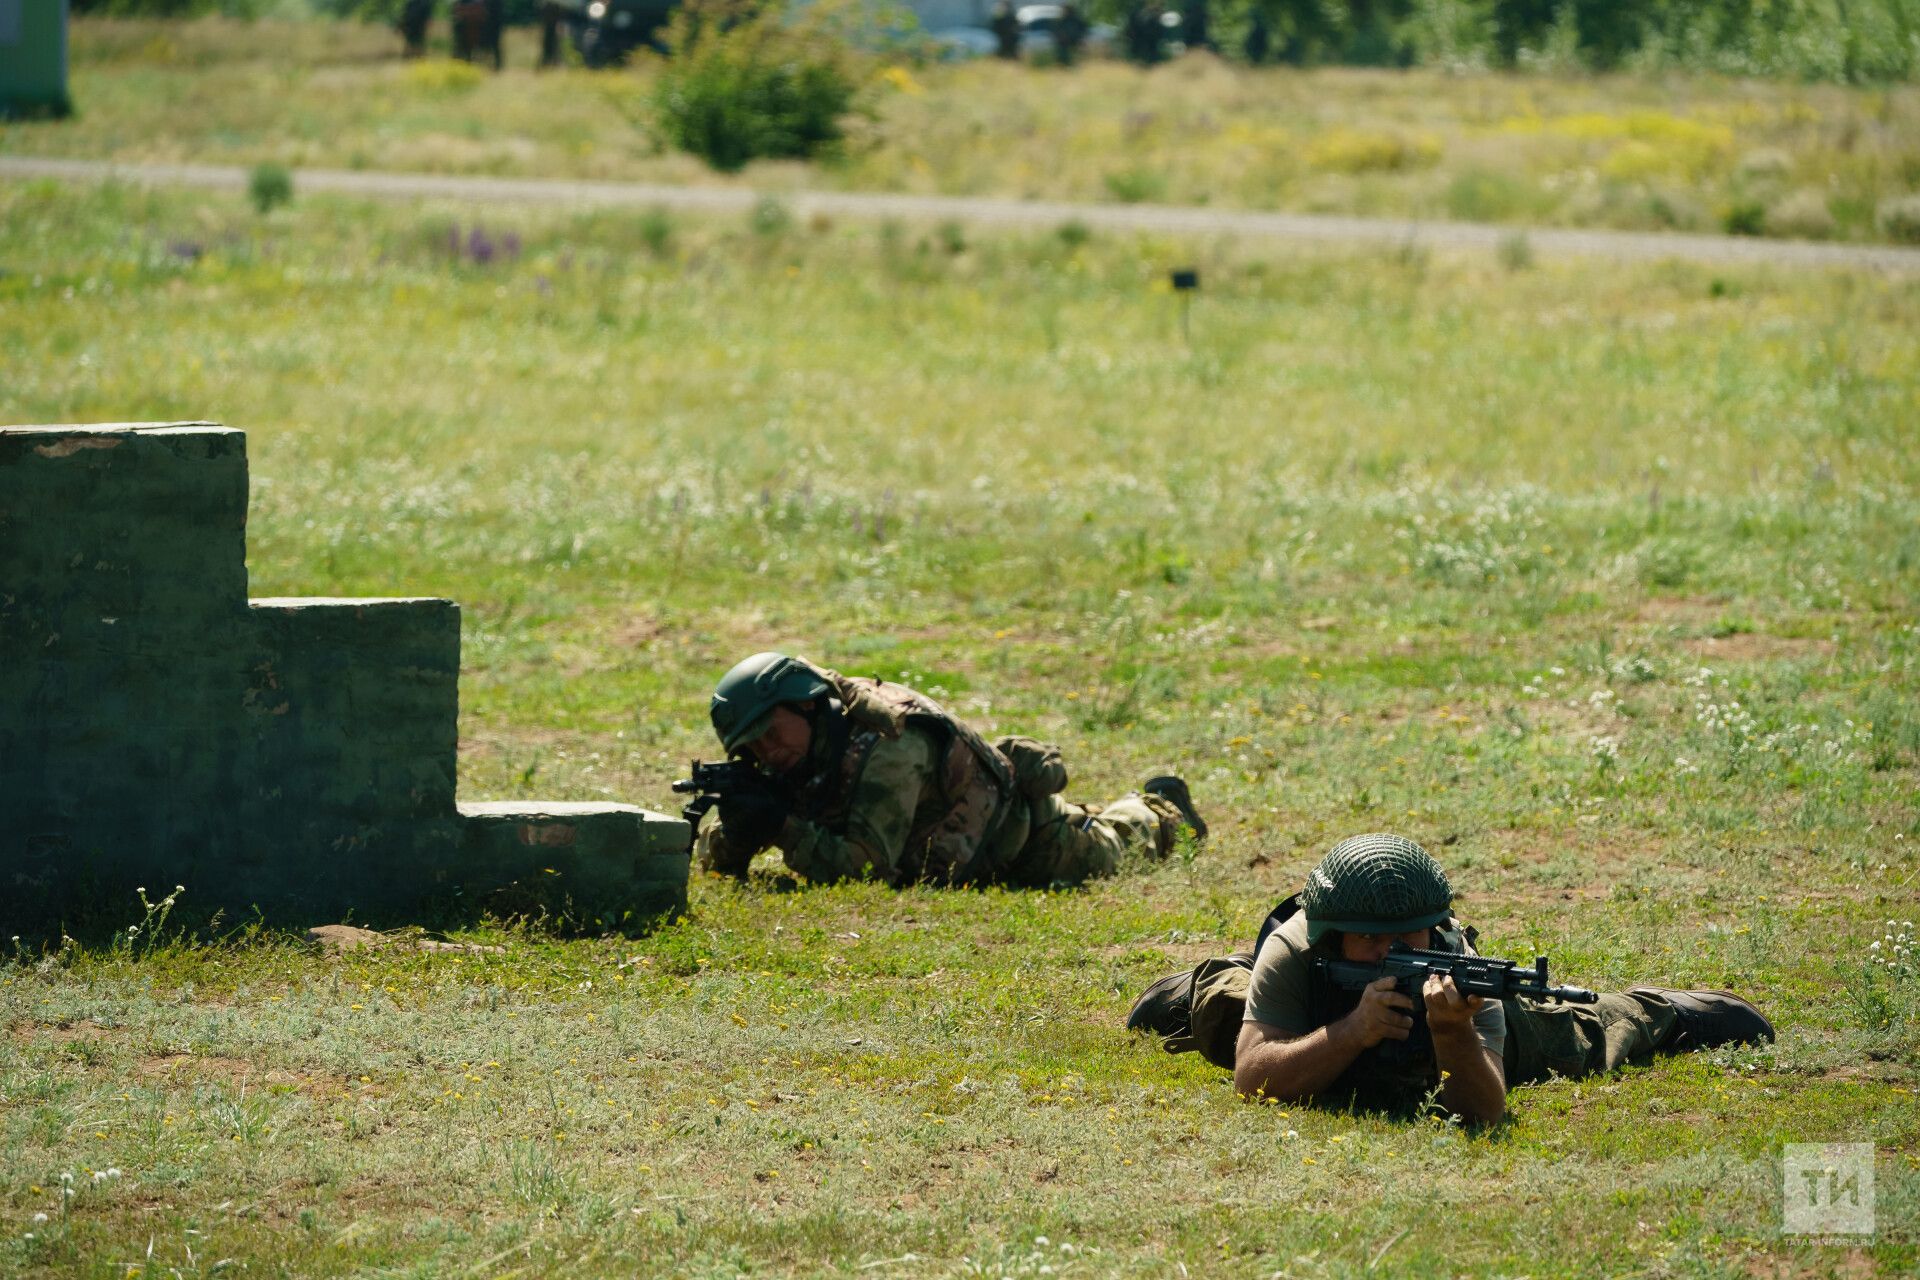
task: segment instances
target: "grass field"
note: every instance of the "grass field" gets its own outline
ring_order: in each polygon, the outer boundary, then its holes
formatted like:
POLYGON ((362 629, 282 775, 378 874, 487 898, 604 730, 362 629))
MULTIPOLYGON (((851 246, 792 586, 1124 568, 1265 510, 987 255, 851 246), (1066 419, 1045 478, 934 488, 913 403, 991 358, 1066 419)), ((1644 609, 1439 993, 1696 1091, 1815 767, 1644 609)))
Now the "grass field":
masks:
MULTIPOLYGON (((845 157, 831 164, 760 163, 737 179, 751 185, 1178 204, 1550 225, 1736 232, 1798 238, 1920 242, 1920 86, 1864 89, 1704 78, 1566 78, 1478 73, 1256 70, 1198 56, 1151 71, 1099 62, 1067 72, 983 62, 951 66, 877 65, 845 157)), ((661 149, 650 128, 650 71, 535 73, 533 34, 509 32, 509 73, 495 77, 443 59, 401 64, 396 34, 383 28, 319 23, 243 25, 212 20, 192 23, 82 21, 74 24, 73 91, 81 115, 68 123, 0 124, 0 153, 692 182, 719 181, 694 158, 661 149)))
POLYGON ((264 220, 226 197, 0 185, 0 421, 214 418, 250 431, 254 594, 451 594, 466 606, 462 781, 466 797, 617 797, 662 806, 687 756, 710 753, 704 696, 734 658, 773 645, 938 692, 977 724, 1060 741, 1082 794, 1103 798, 1169 763, 1185 771, 1218 834, 1197 856, 1071 892, 948 892, 695 883, 690 916, 638 941, 477 927, 503 954, 315 954, 276 929, 121 934, 0 963, 0 1273, 12 1275, 785 1275, 1906 1274, 1920 1264, 1920 971, 1885 960, 1915 911, 1920 823, 1919 283, 1858 275, 1502 264, 1488 257, 1330 251, 814 223, 543 216, 304 199, 264 220), (1493 1133, 1238 1102, 1223 1074, 1121 1031, 1132 995, 1162 973, 1236 946, 1336 837, 1384 827, 1416 836, 1442 857, 1492 954, 1550 954, 1563 981, 1729 986, 1753 995, 1780 1025, 1781 1043, 1521 1090, 1493 1133), (1781 1234, 1781 1144, 1830 1139, 1877 1144, 1878 1233, 1814 1240, 1781 1234), (1185 341, 1164 271, 1192 262, 1206 281, 1185 341))

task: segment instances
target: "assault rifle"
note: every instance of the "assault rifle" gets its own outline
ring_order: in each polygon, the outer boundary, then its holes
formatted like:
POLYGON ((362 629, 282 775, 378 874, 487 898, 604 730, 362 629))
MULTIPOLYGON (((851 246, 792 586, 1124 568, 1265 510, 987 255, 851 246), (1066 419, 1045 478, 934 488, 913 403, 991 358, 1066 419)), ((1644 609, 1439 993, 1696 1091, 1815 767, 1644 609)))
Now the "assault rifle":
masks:
POLYGON ((1501 999, 1517 996, 1584 1004, 1596 1003, 1598 995, 1584 988, 1550 985, 1547 957, 1539 956, 1530 969, 1523 969, 1514 961, 1451 952, 1416 949, 1396 941, 1379 964, 1321 958, 1315 963, 1333 987, 1356 992, 1385 976, 1396 978, 1396 991, 1418 998, 1428 975, 1451 975, 1461 995, 1501 999))
POLYGON ((705 764, 696 759, 692 764, 692 778, 673 781, 671 789, 675 794, 690 794, 695 797, 682 809, 682 815, 696 836, 701 822, 707 812, 728 796, 765 788, 768 784, 766 778, 747 760, 734 760, 705 764))

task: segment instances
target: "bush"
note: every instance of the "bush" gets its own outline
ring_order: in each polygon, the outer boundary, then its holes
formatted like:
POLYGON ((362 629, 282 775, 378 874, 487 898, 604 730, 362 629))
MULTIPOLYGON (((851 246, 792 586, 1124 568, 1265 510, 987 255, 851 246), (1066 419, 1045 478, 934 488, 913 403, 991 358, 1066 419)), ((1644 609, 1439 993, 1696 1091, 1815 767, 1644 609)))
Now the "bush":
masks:
POLYGON ((1721 220, 1722 229, 1725 234, 1740 236, 1759 236, 1765 232, 1766 214, 1764 206, 1755 200, 1737 199, 1723 209, 1721 220))
POLYGON ((792 229, 793 217, 786 204, 774 195, 766 195, 758 199, 749 211, 748 226, 755 235, 769 239, 780 237, 792 229))
POLYGON ((1305 158, 1310 167, 1323 171, 1357 174, 1372 172, 1399 172, 1433 165, 1440 157, 1438 141, 1426 136, 1409 138, 1396 134, 1336 127, 1312 139, 1306 147, 1305 158))
POLYGON ((1825 196, 1815 190, 1803 190, 1791 194, 1767 210, 1764 226, 1768 234, 1782 237, 1808 239, 1826 239, 1834 234, 1836 223, 1825 196))
POLYGON ((664 208, 654 207, 643 213, 639 219, 638 228, 641 241, 654 256, 663 256, 671 249, 675 230, 674 221, 670 212, 664 208))
POLYGON ((1104 182, 1111 197, 1122 203, 1137 203, 1164 200, 1167 188, 1166 177, 1159 171, 1148 166, 1136 165, 1104 175, 1104 182))
POLYGON ((1878 221, 1889 239, 1903 243, 1920 244, 1920 196, 1907 196, 1902 198, 1886 201, 1879 206, 1878 221))
POLYGON ((669 28, 667 42, 672 54, 655 80, 654 105, 660 130, 669 144, 700 157, 717 170, 733 173, 757 158, 810 158, 833 151, 843 139, 843 120, 855 107, 857 76, 853 52, 831 29, 831 15, 789 23, 774 9, 751 13, 728 0, 709 0, 682 8, 669 28))
POLYGON ((293 180, 290 171, 282 165, 269 162, 256 165, 249 176, 248 197, 258 213, 264 217, 278 207, 290 203, 293 197, 293 180))

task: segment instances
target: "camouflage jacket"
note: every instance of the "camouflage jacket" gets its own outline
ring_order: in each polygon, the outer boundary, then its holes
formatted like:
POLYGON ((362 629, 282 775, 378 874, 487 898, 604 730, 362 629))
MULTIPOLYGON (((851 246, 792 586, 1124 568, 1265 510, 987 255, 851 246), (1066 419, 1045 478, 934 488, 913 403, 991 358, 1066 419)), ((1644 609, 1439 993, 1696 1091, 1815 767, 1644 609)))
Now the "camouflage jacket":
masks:
POLYGON ((1012 771, 1005 757, 933 699, 905 686, 867 678, 853 678, 822 672, 835 687, 848 725, 845 747, 796 787, 794 812, 778 841, 789 868, 810 879, 873 878, 893 883, 967 883, 986 879, 1015 851, 1001 847, 1014 832, 1008 818, 1016 804, 1012 771))

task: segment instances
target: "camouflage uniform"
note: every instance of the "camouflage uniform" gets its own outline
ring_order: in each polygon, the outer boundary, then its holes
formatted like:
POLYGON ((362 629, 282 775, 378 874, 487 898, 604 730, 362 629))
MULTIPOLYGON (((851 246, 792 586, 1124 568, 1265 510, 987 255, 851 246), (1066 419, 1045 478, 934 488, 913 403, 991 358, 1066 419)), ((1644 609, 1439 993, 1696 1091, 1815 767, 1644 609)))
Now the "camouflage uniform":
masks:
MULTIPOLYGON (((1022 776, 1005 753, 923 694, 898 684, 821 672, 836 690, 841 719, 821 721, 800 779, 782 779, 793 808, 776 842, 789 869, 810 880, 875 879, 896 885, 1000 882, 1036 886, 1112 875, 1129 848, 1160 858, 1169 853, 1183 823, 1178 808, 1157 796, 1132 795, 1105 807, 1071 803, 1022 776)), ((738 874, 758 850, 732 847, 721 825, 700 837, 700 861, 707 869, 738 874)))
MULTIPOLYGON (((1629 993, 1602 993, 1596 1005, 1562 1004, 1519 997, 1496 1002, 1504 1016, 1505 1034, 1500 1050, 1507 1086, 1600 1074, 1678 1046, 1679 1018, 1669 997, 1657 991, 1639 990, 1629 993)), ((1249 998, 1261 973, 1307 964, 1304 915, 1285 916, 1262 942, 1258 958, 1249 951, 1204 962, 1166 994, 1170 1005, 1185 1004, 1166 1025, 1186 1024, 1164 1042, 1169 1053, 1196 1050, 1213 1064, 1232 1070, 1242 1022, 1256 1020, 1249 998)), ((1439 1083, 1430 1054, 1396 1054, 1377 1047, 1364 1052, 1327 1093, 1328 1097, 1382 1110, 1412 1110, 1439 1083)), ((1451 920, 1435 930, 1438 950, 1470 950, 1472 931, 1451 920)), ((1347 1011, 1331 1004, 1310 1021, 1323 1026, 1347 1011)), ((1330 1000, 1353 993, 1327 993, 1330 1000)), ((1159 1018, 1174 1010, 1155 1010, 1159 1018)), ((1286 1027, 1300 1033, 1312 1028, 1286 1027)))

